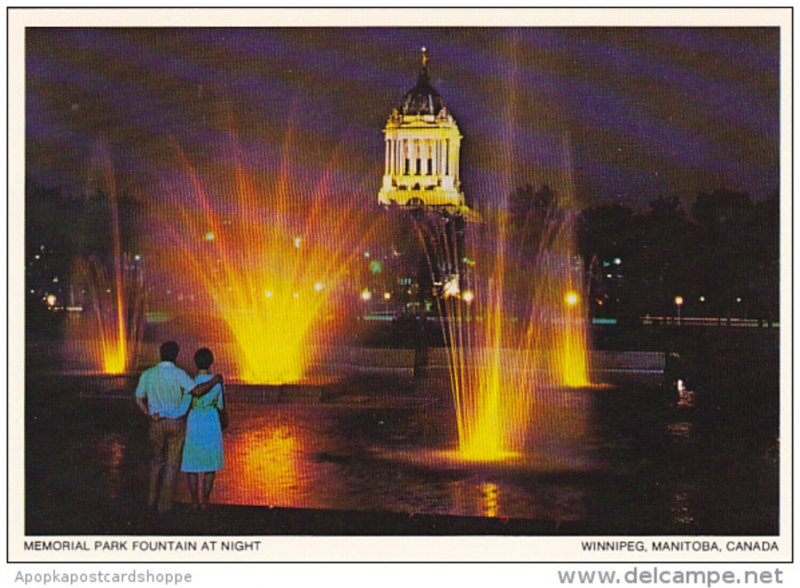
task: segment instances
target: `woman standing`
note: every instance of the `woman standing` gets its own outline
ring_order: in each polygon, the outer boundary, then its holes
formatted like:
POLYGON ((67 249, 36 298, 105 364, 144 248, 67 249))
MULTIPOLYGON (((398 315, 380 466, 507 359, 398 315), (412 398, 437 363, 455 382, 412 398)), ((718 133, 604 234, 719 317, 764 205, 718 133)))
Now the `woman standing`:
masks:
MULTIPOLYGON (((182 458, 181 470, 187 473, 193 509, 200 508, 205 509, 209 501, 215 478, 215 472, 224 468, 222 433, 217 409, 224 409, 222 384, 217 384, 206 395, 193 398, 187 421, 186 435, 182 458), (202 488, 200 488, 200 473, 202 473, 202 488)), ((193 355, 198 372, 194 382, 199 383, 207 382, 213 377, 208 371, 214 360, 211 350, 202 347, 193 355)))

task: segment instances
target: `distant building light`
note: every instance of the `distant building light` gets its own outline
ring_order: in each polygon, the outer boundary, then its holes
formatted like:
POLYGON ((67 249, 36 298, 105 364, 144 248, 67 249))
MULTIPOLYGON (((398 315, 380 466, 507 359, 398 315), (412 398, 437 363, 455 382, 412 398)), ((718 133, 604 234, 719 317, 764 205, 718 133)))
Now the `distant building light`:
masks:
POLYGON ((454 296, 458 296, 460 293, 460 287, 457 274, 450 278, 443 286, 443 294, 445 298, 454 296))
POLYGON ((300 248, 302 241, 301 237, 298 236, 294 238, 294 247, 296 248, 300 248))
POLYGON ((314 286, 314 290, 317 292, 321 292, 323 290, 324 286, 322 282, 317 282, 314 286))
POLYGON ((54 276, 52 280, 52 283, 59 283, 59 279, 58 276, 54 276))
POLYGON ((371 255, 369 251, 365 251, 364 253, 364 257, 366 258, 370 258, 371 255))
POLYGON ((706 300, 705 296, 700 295, 702 296, 699 297, 699 301, 701 302, 705 302, 706 300))
POLYGON ((204 235, 204 239, 207 241, 211 241, 215 240, 215 233, 210 231, 204 235))
POLYGON ((741 303, 742 302, 742 298, 741 297, 737 297, 736 300, 737 303, 741 303))
POLYGON ((613 263, 616 265, 620 265, 622 262, 621 258, 617 257, 615 259, 614 257, 613 263))
POLYGON ((360 294, 361 299, 366 302, 367 301, 371 300, 372 296, 372 294, 368 289, 364 289, 360 294))
POLYGON ((295 299, 299 299, 299 292, 294 292, 293 294, 293 298, 295 299))
POLYGON ((473 292, 471 290, 467 290, 463 292, 462 298, 465 302, 469 303, 473 302, 475 297, 473 292))
POLYGON ((391 299, 391 293, 389 292, 384 292, 383 297, 386 301, 387 300, 391 299))
POLYGON ((53 307, 56 305, 57 299, 55 295, 51 294, 46 297, 46 302, 49 307, 53 307))
POLYGON ((269 299, 270 298, 273 296, 273 292, 271 291, 266 291, 265 293, 265 297, 269 299))
POLYGON ((680 306, 683 305, 684 301, 683 297, 681 296, 676 296, 674 300, 674 302, 676 306, 680 306))
POLYGON ((137 261, 141 261, 142 258, 140 254, 136 254, 134 257, 134 260, 137 261))

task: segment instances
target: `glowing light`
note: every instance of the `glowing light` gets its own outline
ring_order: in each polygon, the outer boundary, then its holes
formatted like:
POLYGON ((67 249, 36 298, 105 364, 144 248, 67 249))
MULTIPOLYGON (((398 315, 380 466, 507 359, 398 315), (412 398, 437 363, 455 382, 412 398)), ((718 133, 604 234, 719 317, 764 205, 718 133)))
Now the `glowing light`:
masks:
POLYGON ((443 286, 442 293, 445 298, 458 296, 460 293, 460 288, 459 279, 457 275, 451 277, 443 286))
POLYGON ((214 232, 209 231, 204 235, 204 239, 207 241, 214 241, 216 237, 216 236, 214 232))
POLYGON ((499 512, 498 505, 499 488, 497 484, 489 482, 484 482, 480 488, 483 499, 483 512, 484 516, 492 518, 497 517, 499 512))
POLYGON ((52 307, 56 305, 57 299, 55 295, 51 294, 46 297, 46 302, 48 306, 52 307))
POLYGON ((621 258, 617 257, 613 259, 613 263, 616 265, 620 265, 622 262, 621 258))
POLYGON ((705 296, 700 296, 699 299, 700 302, 705 302, 706 300, 705 296))
POLYGON ((565 296, 565 300, 566 304, 573 307, 577 305, 579 301, 579 297, 577 293, 573 291, 569 291, 565 296))
POLYGON ((674 300, 674 302, 676 306, 680 306, 683 305, 684 301, 683 297, 681 296, 676 296, 674 300))
POLYGON ((736 300, 737 303, 741 303, 742 302, 742 298, 741 297, 737 297, 736 300))
POLYGON ((467 303, 471 303, 474 301, 475 297, 474 292, 470 290, 465 290, 462 295, 462 299, 467 303))
POLYGON ((122 250, 118 197, 113 165, 107 145, 101 143, 95 151, 89 165, 89 182, 109 198, 109 219, 112 241, 109 245, 109 256, 102 260, 96 256, 78 260, 76 264, 76 281, 80 287, 81 292, 86 291, 90 296, 91 304, 86 319, 71 325, 69 336, 79 338, 84 343, 83 348, 89 360, 105 373, 115 375, 126 373, 131 370, 138 354, 143 332, 145 312, 145 302, 141 287, 141 267, 132 263, 122 250))
POLYGON ((322 175, 316 185, 308 185, 306 177, 291 174, 291 162, 298 159, 291 146, 292 130, 286 137, 281 165, 270 182, 259 182, 246 168, 232 130, 228 144, 223 143, 216 171, 228 188, 223 195, 210 195, 190 161, 176 144, 175 151, 183 173, 165 194, 164 209, 155 211, 153 223, 167 228, 171 250, 185 252, 182 256, 166 256, 161 264, 154 263, 152 271, 162 271, 165 275, 156 277, 179 291, 195 293, 197 301, 188 312, 198 312, 220 319, 212 335, 234 346, 227 355, 235 362, 230 377, 249 383, 274 385, 303 380, 319 355, 325 353, 344 330, 348 307, 352 306, 345 294, 348 276, 352 276, 369 230, 366 214, 357 206, 348 206, 334 200, 333 179, 340 162, 317 162, 322 175), (198 238, 210 230, 220 237, 209 244, 198 238))
POLYGON ((371 300, 372 296, 372 293, 367 289, 365 289, 361 291, 360 296, 362 300, 366 302, 367 301, 371 300))
POLYGON ((389 292, 384 292, 383 296, 384 300, 390 300, 391 298, 391 293, 389 292))

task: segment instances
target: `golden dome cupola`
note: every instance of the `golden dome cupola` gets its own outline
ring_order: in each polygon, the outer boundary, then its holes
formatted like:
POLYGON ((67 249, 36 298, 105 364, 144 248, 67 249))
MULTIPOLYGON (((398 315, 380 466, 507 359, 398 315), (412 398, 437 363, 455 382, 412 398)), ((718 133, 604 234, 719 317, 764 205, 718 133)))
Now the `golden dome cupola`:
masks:
POLYGON ((431 84, 428 69, 430 59, 426 48, 422 48, 422 66, 415 86, 405 93, 399 109, 395 108, 387 121, 384 131, 385 139, 385 171, 378 199, 381 204, 414 207, 444 207, 456 213, 464 207, 464 197, 460 188, 459 163, 461 135, 455 119, 448 111, 441 96, 431 84))

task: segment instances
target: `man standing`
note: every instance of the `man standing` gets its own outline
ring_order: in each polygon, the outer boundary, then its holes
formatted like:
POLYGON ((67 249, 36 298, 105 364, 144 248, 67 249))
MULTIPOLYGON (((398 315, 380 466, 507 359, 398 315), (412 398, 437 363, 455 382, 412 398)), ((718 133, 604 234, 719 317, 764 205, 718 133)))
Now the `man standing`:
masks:
POLYGON ((149 437, 153 454, 151 464, 148 499, 148 507, 157 506, 160 513, 168 512, 172 508, 177 474, 180 464, 185 433, 185 422, 183 418, 189 407, 192 396, 202 396, 223 380, 221 375, 216 375, 210 380, 202 384, 195 385, 194 381, 186 372, 175 365, 180 348, 175 341, 167 341, 160 346, 160 363, 144 371, 140 378, 135 394, 137 406, 150 418, 149 437), (163 469, 163 476, 159 493, 159 480, 163 469))

